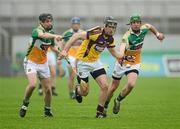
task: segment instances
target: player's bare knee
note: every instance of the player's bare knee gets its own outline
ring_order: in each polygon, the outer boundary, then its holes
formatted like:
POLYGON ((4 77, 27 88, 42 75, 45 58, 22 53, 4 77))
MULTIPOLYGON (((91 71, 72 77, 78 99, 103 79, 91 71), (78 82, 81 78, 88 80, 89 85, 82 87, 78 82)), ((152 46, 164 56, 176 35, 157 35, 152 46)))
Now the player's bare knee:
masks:
POLYGON ((110 88, 111 93, 112 92, 114 92, 117 88, 118 87, 112 86, 110 88))
POLYGON ((89 92, 90 91, 85 90, 87 91, 83 91, 82 94, 82 96, 87 96, 89 92))
POLYGON ((45 88, 45 94, 51 94, 51 88, 49 87, 47 88, 45 88))
POLYGON ((86 88, 82 88, 81 92, 82 96, 87 96, 89 92, 89 90, 86 86, 86 88))
POLYGON ((118 88, 119 84, 119 80, 113 80, 112 85, 110 87, 111 90, 114 91, 118 88))
POLYGON ((135 85, 135 82, 128 82, 128 87, 129 89, 133 89, 135 85))
POLYGON ((56 77, 56 72, 51 72, 51 77, 56 77))
POLYGON ((101 86, 101 90, 107 92, 108 90, 108 84, 104 84, 102 88, 101 86))
POLYGON ((31 89, 35 89, 36 85, 34 82, 30 82, 28 85, 31 89))

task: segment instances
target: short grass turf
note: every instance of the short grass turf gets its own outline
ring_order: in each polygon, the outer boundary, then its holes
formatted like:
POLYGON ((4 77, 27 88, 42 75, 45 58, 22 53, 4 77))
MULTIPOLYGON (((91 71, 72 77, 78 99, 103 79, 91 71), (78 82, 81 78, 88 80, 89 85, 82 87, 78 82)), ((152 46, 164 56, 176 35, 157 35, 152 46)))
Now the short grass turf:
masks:
MULTIPOLYGON (((57 77, 57 89, 59 94, 57 97, 53 97, 52 102, 52 106, 54 117, 52 118, 45 118, 43 115, 43 107, 44 105, 42 96, 38 96, 37 89, 34 92, 31 98, 30 104, 25 118, 20 118, 18 112, 19 114, 19 109, 22 103, 24 92, 27 82, 26 78, 20 77, 13 77, 9 78, 0 78, 0 129, 180 129, 180 78, 152 77, 154 78, 139 77, 135 88, 129 96, 122 101, 121 109, 120 113, 116 115, 112 113, 113 101, 109 104, 108 117, 104 119, 99 119, 95 118, 96 108, 98 102, 98 98, 99 88, 94 80, 90 79, 90 92, 88 96, 83 99, 83 103, 80 104, 75 101, 70 99, 68 94, 67 83, 67 78, 59 79, 57 77)), ((127 79, 123 79, 121 84, 113 96, 117 96, 120 91, 125 83, 127 79)), ((111 79, 109 79, 110 84, 111 79)))

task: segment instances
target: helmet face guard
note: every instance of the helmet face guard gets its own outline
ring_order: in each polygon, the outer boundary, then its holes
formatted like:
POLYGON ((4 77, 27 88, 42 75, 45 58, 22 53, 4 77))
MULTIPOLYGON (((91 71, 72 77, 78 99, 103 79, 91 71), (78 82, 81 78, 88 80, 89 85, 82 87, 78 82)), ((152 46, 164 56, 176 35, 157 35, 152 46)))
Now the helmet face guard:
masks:
POLYGON ((111 21, 110 21, 104 25, 106 26, 104 27, 108 27, 107 26, 112 28, 116 28, 117 26, 117 22, 111 21))

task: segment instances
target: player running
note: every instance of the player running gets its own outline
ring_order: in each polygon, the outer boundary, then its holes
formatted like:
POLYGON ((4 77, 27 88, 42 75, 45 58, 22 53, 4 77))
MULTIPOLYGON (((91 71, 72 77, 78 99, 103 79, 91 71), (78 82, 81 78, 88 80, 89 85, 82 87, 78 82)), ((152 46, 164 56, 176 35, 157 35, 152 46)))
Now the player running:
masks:
POLYGON ((141 61, 141 53, 144 39, 149 30, 155 35, 157 39, 161 41, 162 40, 164 39, 164 34, 159 32, 153 25, 149 24, 142 24, 141 21, 141 17, 138 15, 134 15, 130 17, 129 21, 130 29, 126 32, 122 38, 122 40, 120 46, 120 51, 121 55, 124 55, 124 57, 120 62, 116 61, 112 77, 113 78, 111 86, 108 89, 108 94, 107 99, 104 106, 105 110, 104 111, 104 115, 106 115, 106 110, 107 112, 108 105, 112 97, 114 92, 118 87, 120 83, 120 81, 124 74, 127 78, 127 82, 122 90, 119 95, 114 100, 113 113, 116 114, 119 112, 120 108, 121 101, 130 93, 135 86, 137 78, 139 73, 141 61))
MULTIPOLYGON (((76 60, 75 56, 79 47, 81 44, 83 40, 82 39, 78 39, 71 47, 68 52, 68 56, 70 63, 70 64, 67 65, 69 74, 68 79, 68 84, 69 94, 71 99, 75 99, 74 83, 74 79, 76 74, 75 73, 73 69, 72 70, 72 66, 75 70, 75 64, 76 60), (71 67, 70 65, 71 64, 71 67)), ((63 34, 65 37, 71 34, 75 34, 76 33, 84 31, 80 29, 81 27, 80 22, 80 18, 78 17, 73 17, 71 20, 71 28, 64 32, 64 34, 63 34)), ((62 43, 62 45, 65 45, 70 38, 70 37, 66 38, 65 38, 62 43)), ((62 47, 63 49, 63 46, 62 47)))
POLYGON ((55 44, 54 40, 58 41, 62 39, 62 36, 54 34, 52 30, 53 24, 53 18, 51 14, 48 14, 44 13, 39 16, 39 26, 35 28, 32 32, 28 50, 26 56, 24 60, 24 67, 26 75, 28 80, 28 84, 26 88, 22 106, 21 105, 20 111, 19 113, 20 117, 25 117, 30 98, 34 90, 36 85, 37 77, 38 75, 41 84, 45 91, 44 102, 45 102, 44 111, 44 115, 47 117, 52 117, 53 115, 51 111, 51 99, 52 95, 50 81, 50 71, 48 66, 47 57, 47 51, 50 46, 54 51, 56 51, 58 54, 58 50, 55 46, 55 44))
POLYGON ((69 40, 65 46, 63 51, 61 52, 62 56, 66 57, 69 50, 73 43, 79 39, 84 39, 77 52, 76 56, 77 62, 76 67, 78 78, 77 76, 79 85, 76 88, 76 93, 75 91, 77 101, 80 103, 82 102, 82 96, 87 96, 89 92, 89 85, 88 78, 90 73, 92 76, 96 81, 99 87, 100 87, 99 102, 97 107, 96 118, 103 118, 104 103, 105 103, 107 97, 108 85, 106 72, 102 63, 99 59, 101 52, 106 48, 108 49, 112 56, 113 56, 118 59, 123 58, 116 52, 115 47, 115 45, 113 36, 116 30, 117 25, 117 21, 112 17, 106 17, 104 21, 104 27, 102 28, 98 28, 74 34, 70 40, 69 40))

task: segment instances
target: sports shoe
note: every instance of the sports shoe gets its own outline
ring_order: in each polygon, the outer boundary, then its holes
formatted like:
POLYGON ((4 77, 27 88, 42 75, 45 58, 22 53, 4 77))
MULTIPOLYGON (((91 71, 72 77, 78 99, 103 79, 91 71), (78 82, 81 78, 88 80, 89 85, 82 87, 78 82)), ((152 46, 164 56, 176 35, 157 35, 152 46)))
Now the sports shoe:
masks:
POLYGON ((52 114, 51 109, 45 108, 44 109, 44 116, 47 117, 53 117, 53 112, 52 114))
POLYGON ((102 114, 104 113, 98 113, 96 116, 96 118, 101 118, 99 119, 103 118, 107 117, 102 114))
POLYGON ((118 113, 120 110, 120 103, 117 99, 116 97, 114 100, 113 112, 114 114, 118 114, 118 113))
POLYGON ((19 113, 20 117, 25 117, 27 110, 27 108, 29 104, 29 102, 27 102, 23 101, 23 104, 20 109, 19 113))
POLYGON ((82 103, 82 99, 83 99, 81 95, 79 95, 77 89, 79 88, 77 87, 81 85, 76 85, 75 92, 75 97, 78 103, 82 103))
POLYGON ((45 111, 44 114, 45 117, 53 117, 53 115, 51 111, 45 111))

